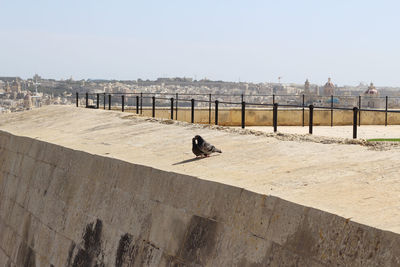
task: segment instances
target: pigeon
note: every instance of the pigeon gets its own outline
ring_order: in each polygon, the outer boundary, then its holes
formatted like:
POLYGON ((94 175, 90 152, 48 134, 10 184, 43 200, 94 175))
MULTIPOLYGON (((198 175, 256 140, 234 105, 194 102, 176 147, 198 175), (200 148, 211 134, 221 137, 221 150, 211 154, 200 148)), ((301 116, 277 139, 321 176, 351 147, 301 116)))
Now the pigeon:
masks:
POLYGON ((197 145, 199 149, 202 153, 202 155, 206 156, 206 157, 210 155, 210 154, 215 152, 222 153, 222 151, 211 144, 205 141, 201 136, 197 135, 193 138, 197 140, 197 145))
POLYGON ((195 138, 192 138, 192 152, 197 156, 195 157, 202 156, 203 154, 202 152, 199 148, 195 138))

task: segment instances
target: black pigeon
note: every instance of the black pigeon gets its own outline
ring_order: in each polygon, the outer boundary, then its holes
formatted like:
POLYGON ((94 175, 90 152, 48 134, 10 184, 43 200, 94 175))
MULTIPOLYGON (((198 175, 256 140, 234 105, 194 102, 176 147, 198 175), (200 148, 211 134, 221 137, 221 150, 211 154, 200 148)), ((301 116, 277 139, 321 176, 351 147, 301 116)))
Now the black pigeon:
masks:
POLYGON ((205 141, 201 136, 197 135, 193 138, 197 140, 197 145, 199 149, 202 153, 202 155, 206 156, 206 157, 210 155, 210 154, 215 152, 222 153, 222 151, 211 144, 205 141))
POLYGON ((202 151, 199 148, 195 138, 192 138, 192 151, 196 156, 197 157, 203 155, 202 151))

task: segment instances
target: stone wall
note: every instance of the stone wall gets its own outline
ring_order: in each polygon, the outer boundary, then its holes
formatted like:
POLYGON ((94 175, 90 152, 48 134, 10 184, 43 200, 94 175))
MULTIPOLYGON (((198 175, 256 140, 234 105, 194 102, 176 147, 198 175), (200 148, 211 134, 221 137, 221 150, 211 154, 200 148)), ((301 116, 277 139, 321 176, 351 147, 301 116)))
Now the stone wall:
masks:
POLYGON ((70 149, 33 139, 0 132, 0 266, 232 266, 323 266, 340 265, 363 266, 398 266, 400 262, 400 239, 398 234, 369 227, 335 215, 270 196, 262 195, 234 187, 180 174, 168 172, 70 149))
MULTIPOLYGON (((272 126, 273 114, 270 108, 263 109, 257 108, 246 108, 246 126, 272 126)), ((278 113, 278 125, 283 126, 302 126, 303 120, 303 113, 302 109, 289 109, 279 108, 278 113)), ((241 126, 241 109, 237 108, 220 108, 218 118, 219 125, 228 126, 241 126)), ((385 125, 385 113, 381 112, 361 111, 361 125, 385 125)), ((333 110, 333 125, 353 125, 353 110, 333 110)), ((331 126, 331 110, 314 109, 313 123, 317 126, 331 126)), ((195 123, 201 123, 205 124, 209 123, 209 109, 195 109, 195 123)), ((191 108, 178 108, 178 120, 182 121, 191 122, 191 108)), ((388 112, 388 125, 400 125, 400 113, 392 113, 388 112)), ((162 108, 157 108, 155 116, 158 118, 170 119, 170 109, 162 108)), ((304 115, 304 123, 308 126, 309 118, 308 108, 305 108, 304 115)), ((148 108, 143 108, 143 115, 152 117, 152 110, 148 108)), ((215 110, 211 111, 211 123, 214 124, 215 120, 215 110)), ((127 112, 136 112, 136 110, 127 110, 127 112)), ((176 115, 174 109, 174 120, 176 115)))

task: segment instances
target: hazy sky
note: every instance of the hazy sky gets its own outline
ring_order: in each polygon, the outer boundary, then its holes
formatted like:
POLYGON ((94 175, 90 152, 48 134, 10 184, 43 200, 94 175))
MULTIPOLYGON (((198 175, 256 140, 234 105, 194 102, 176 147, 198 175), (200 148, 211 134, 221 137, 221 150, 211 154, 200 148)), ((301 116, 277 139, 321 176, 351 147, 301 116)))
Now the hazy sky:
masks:
POLYGON ((330 76, 334 83, 356 85, 361 81, 384 85, 400 86, 400 1, 344 0, 287 0, 261 1, 207 0, 197 1, 181 0, 155 1, 49 0, 0 0, 0 76, 12 76, 31 77, 36 73, 48 78, 75 78, 153 79, 157 77, 170 77, 181 76, 233 81, 276 82, 281 75, 283 82, 303 83, 307 77, 313 83, 325 83, 330 76))

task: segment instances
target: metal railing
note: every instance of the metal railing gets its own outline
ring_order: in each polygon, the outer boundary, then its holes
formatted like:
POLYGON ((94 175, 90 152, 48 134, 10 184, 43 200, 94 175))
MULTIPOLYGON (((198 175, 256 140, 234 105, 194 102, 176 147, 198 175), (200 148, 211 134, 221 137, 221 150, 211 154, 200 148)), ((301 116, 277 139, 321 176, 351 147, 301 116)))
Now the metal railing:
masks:
MULTIPOLYGON (((400 110, 390 110, 388 107, 389 96, 374 98, 375 99, 385 99, 385 109, 362 108, 362 97, 358 96, 357 106, 349 107, 334 105, 336 96, 322 97, 318 98, 327 98, 331 101, 325 101, 330 105, 318 105, 312 104, 306 105, 305 98, 311 96, 299 95, 251 95, 205 94, 151 93, 99 93, 95 94, 85 93, 85 108, 100 108, 102 100, 102 108, 106 110, 106 104, 108 104, 108 110, 112 110, 112 103, 119 105, 122 112, 129 110, 135 110, 137 114, 143 114, 143 106, 151 107, 152 118, 156 116, 156 112, 157 100, 165 102, 158 107, 169 108, 171 121, 178 118, 179 102, 183 106, 191 109, 191 123, 195 122, 195 103, 199 104, 204 107, 208 107, 208 123, 211 124, 212 120, 212 106, 214 106, 214 123, 218 126, 219 112, 220 105, 224 105, 237 106, 241 108, 241 127, 244 129, 246 125, 246 107, 250 106, 265 107, 271 107, 273 112, 273 121, 272 123, 274 132, 277 132, 278 122, 278 113, 279 107, 297 109, 301 108, 302 114, 302 126, 305 127, 305 110, 308 109, 309 117, 308 119, 309 133, 312 134, 313 130, 314 109, 330 110, 330 126, 334 126, 333 122, 334 110, 344 110, 353 111, 353 138, 357 138, 357 125, 361 126, 361 111, 381 112, 385 112, 385 126, 388 126, 388 113, 400 113, 400 110), (260 96, 270 98, 272 103, 254 102, 244 102, 245 98, 253 97, 260 96), (283 101, 284 105, 277 102, 278 98, 282 101, 282 97, 301 98, 301 104, 290 103, 283 101), (224 97, 240 97, 241 102, 218 100, 224 97), (89 105, 90 98, 95 105, 89 105), (194 96, 201 97, 204 99, 195 99, 194 96), (193 98, 186 98, 190 96, 193 98)), ((76 106, 79 107, 80 98, 78 91, 76 94, 76 106)), ((371 96, 365 99, 372 100, 371 96)))

